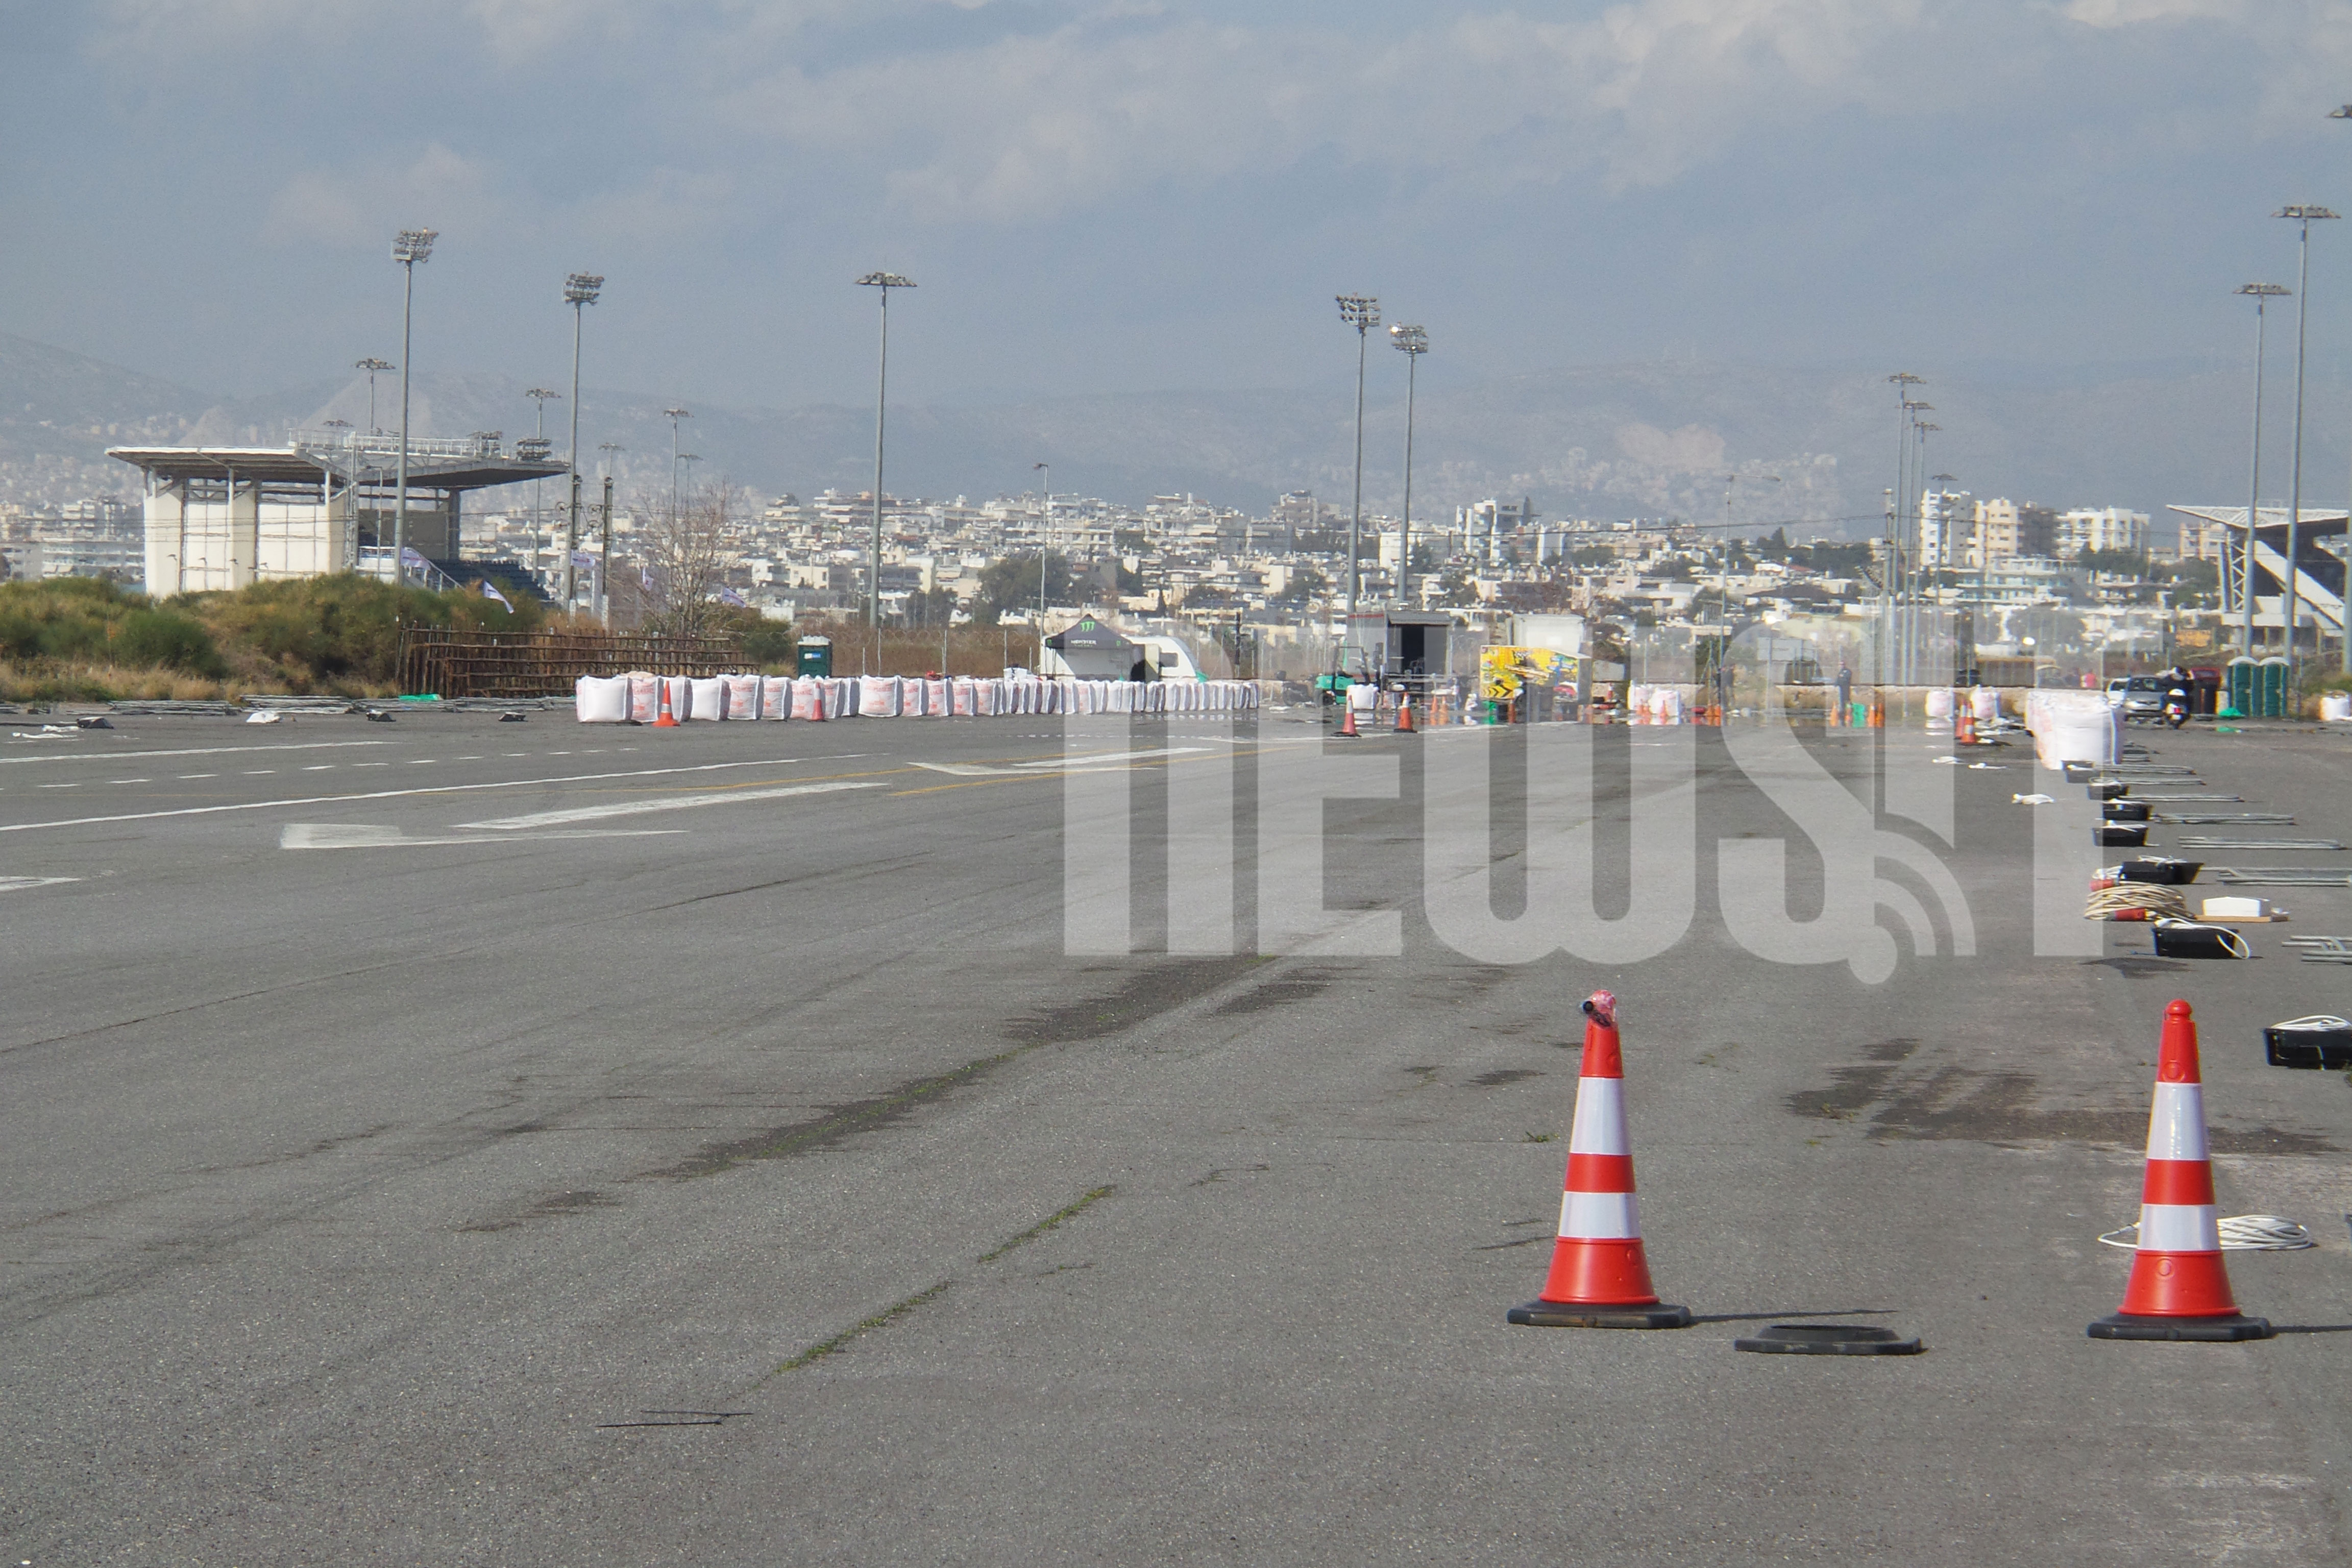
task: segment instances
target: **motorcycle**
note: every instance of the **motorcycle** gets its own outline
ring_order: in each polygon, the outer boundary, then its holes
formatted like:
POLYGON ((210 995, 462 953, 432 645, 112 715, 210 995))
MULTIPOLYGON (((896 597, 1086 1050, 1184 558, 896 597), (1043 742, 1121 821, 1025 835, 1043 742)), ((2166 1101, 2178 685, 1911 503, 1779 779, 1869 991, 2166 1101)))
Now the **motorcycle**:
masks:
POLYGON ((2161 715, 2162 721, 2176 731, 2183 727, 2190 716, 2188 694, 2180 689, 2175 688, 2166 695, 2161 715))

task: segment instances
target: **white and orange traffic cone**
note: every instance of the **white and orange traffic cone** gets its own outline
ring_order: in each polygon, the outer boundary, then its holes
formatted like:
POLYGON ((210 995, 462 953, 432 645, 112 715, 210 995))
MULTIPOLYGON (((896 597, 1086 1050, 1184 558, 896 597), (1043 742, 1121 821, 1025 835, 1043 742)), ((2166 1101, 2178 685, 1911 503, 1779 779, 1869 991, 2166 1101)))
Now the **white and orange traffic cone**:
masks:
POLYGON ((1355 708, 1352 702, 1346 702, 1344 691, 1342 695, 1344 714, 1342 724, 1337 732, 1338 738, 1360 738, 1355 708))
POLYGON ((1640 1231, 1622 1089, 1622 1056, 1612 994, 1600 991, 1583 1004, 1587 1023, 1558 1236, 1547 1281, 1538 1299, 1509 1310, 1506 1321, 1519 1325, 1651 1329, 1685 1327, 1694 1321, 1686 1307, 1662 1304, 1651 1282, 1640 1231))
POLYGON ((1955 731, 1955 743, 1961 745, 1973 745, 1977 743, 1974 715, 1971 710, 1964 706, 1960 710, 1957 718, 1955 731))
POLYGON ((1416 733, 1416 726, 1413 720, 1412 700, 1409 693, 1400 693, 1394 733, 1416 733))
POLYGON ((2133 1265, 2120 1310, 2088 1325, 2089 1336, 2100 1339, 2231 1342, 2272 1338, 2274 1331, 2266 1320, 2246 1317, 2237 1310, 2221 1254, 2202 1099, 2197 1030, 2189 1004, 2176 999, 2166 1008, 2149 1128, 2142 1205, 2133 1265))
POLYGON ((670 700, 670 684, 667 679, 661 678, 658 684, 659 696, 657 712, 653 727, 677 727, 677 721, 674 715, 670 700))

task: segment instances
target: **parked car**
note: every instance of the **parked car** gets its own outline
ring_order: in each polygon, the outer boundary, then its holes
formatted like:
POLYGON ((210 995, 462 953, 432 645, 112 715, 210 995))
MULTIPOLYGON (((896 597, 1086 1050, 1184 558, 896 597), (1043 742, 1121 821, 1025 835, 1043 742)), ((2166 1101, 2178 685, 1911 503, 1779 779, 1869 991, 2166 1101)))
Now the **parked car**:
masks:
POLYGON ((2110 707, 2120 708, 2126 722, 2137 720, 2154 721, 2161 718, 2168 687, 2164 680, 2156 676, 2137 675, 2109 679, 2105 692, 2110 707))

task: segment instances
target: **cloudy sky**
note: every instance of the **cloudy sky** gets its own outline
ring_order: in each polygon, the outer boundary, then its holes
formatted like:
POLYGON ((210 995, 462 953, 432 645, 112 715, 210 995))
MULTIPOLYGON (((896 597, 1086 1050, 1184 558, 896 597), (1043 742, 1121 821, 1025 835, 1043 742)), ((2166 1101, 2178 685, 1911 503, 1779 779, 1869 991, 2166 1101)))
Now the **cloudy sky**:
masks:
MULTIPOLYGON (((417 368, 491 371, 562 384, 571 341, 559 284, 575 268, 610 277, 588 325, 591 383, 757 406, 870 398, 874 298, 850 279, 886 266, 920 282, 893 308, 893 393, 913 399, 1305 385, 1353 369, 1331 294, 1364 290, 1432 333, 1431 374, 1454 380, 1655 357, 2044 372, 2242 355, 2239 282, 2293 276, 2292 229, 2266 216, 2290 200, 2352 208, 2352 124, 2324 118, 2352 92, 2352 4, 2311 0, 1655 0, 1504 6, 1433 0, 0 0, 0 329, 238 395, 331 378, 364 353, 397 358, 399 285, 385 243, 396 227, 429 224, 444 237, 418 279, 417 368)), ((2352 222, 2315 246, 2314 354, 2334 374, 2352 354, 2352 222)))

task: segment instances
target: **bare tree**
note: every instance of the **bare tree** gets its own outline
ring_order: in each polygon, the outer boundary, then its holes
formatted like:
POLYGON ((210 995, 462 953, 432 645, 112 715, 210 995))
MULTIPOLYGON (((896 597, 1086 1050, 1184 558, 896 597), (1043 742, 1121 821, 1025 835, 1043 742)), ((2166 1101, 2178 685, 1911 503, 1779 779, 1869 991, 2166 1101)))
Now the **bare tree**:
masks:
POLYGON ((732 552, 733 514, 741 503, 741 491, 723 480, 684 495, 674 512, 667 496, 646 497, 638 502, 638 515, 647 520, 638 530, 644 628, 667 635, 697 636, 708 632, 719 616, 717 598, 732 552))

